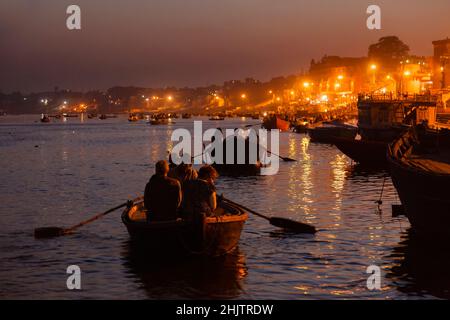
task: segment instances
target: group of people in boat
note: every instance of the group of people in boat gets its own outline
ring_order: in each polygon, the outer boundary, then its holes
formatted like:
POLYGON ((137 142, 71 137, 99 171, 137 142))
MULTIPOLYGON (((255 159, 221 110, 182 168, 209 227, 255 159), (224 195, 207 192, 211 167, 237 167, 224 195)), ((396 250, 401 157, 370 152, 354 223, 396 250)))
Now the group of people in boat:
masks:
MULTIPOLYGON (((222 155, 221 164, 234 165, 239 164, 239 160, 238 153, 242 151, 238 149, 238 140, 242 139, 244 147, 244 161, 240 164, 253 165, 255 164, 260 165, 260 137, 255 130, 255 139, 252 141, 249 136, 239 136, 239 128, 234 128, 234 135, 228 137, 223 139, 221 143, 222 155), (227 157, 227 149, 233 149, 233 158, 229 160, 227 157), (255 152, 255 159, 251 160, 250 152, 255 152)), ((216 149, 206 149, 205 154, 212 157, 216 157, 216 149)), ((224 133, 222 129, 218 128, 218 129, 223 135, 224 133)), ((212 142, 215 142, 215 137, 212 137, 212 142)))
POLYGON ((203 214, 207 216, 213 215, 217 205, 216 189, 214 184, 219 175, 215 169, 209 165, 205 165, 200 168, 198 172, 193 168, 192 164, 186 164, 182 163, 178 165, 170 164, 164 160, 159 160, 155 166, 155 173, 150 179, 145 188, 144 197, 144 204, 147 211, 147 220, 152 221, 157 221, 174 220, 180 217, 190 219, 203 214))

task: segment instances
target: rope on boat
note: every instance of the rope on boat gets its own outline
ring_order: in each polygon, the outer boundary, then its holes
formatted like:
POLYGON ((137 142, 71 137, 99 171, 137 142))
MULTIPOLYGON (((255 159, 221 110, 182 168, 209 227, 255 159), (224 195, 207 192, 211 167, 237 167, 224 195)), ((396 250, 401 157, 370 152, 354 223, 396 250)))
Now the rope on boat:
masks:
POLYGON ((382 198, 383 196, 385 185, 386 179, 386 175, 383 179, 383 182, 379 198, 375 203, 379 206, 378 207, 383 204, 382 198))

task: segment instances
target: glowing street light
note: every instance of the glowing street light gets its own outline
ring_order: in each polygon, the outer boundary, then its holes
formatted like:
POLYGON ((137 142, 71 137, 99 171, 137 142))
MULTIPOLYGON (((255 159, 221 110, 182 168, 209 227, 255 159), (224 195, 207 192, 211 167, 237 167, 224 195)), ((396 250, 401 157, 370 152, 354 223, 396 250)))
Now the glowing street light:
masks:
POLYGON ((336 77, 340 80, 343 80, 344 78, 344 76, 342 75, 338 75, 338 77, 336 77))
POLYGON ((375 64, 371 64, 370 67, 370 69, 374 71, 377 70, 377 65, 375 64))
POLYGON ((405 77, 407 77, 411 75, 411 72, 409 71, 405 71, 404 74, 405 77))
POLYGON ((310 86, 310 83, 308 82, 304 82, 303 85, 306 89, 307 88, 310 86))
POLYGON ((270 89, 268 93, 270 94, 273 94, 273 91, 271 90, 270 89))
POLYGON ((172 96, 168 96, 167 98, 170 102, 171 100, 172 102, 173 98, 172 96))
POLYGON ((246 99, 247 95, 246 97, 246 94, 242 94, 241 97, 242 99, 246 99))

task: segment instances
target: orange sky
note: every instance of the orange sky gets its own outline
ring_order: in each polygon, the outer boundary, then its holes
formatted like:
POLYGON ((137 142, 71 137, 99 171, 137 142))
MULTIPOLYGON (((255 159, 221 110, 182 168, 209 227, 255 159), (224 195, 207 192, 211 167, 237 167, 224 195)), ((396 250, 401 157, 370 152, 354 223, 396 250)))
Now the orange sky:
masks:
POLYGON ((382 36, 397 35, 410 46, 415 55, 432 55, 431 41, 450 36, 450 0, 402 0, 378 1, 344 0, 229 0, 223 1, 201 0, 131 0, 125 1, 107 0, 2 0, 0 4, 0 91, 7 92, 13 91, 52 90, 54 86, 76 90, 103 89, 116 85, 131 85, 152 87, 221 84, 224 80, 251 77, 267 80, 274 76, 294 74, 307 69, 312 58, 319 59, 325 54, 333 55, 360 56, 366 55, 368 46, 382 36), (82 31, 67 31, 65 23, 67 5, 77 3, 82 8, 82 31), (379 4, 382 9, 382 31, 369 31, 366 27, 366 9, 369 4, 379 4))

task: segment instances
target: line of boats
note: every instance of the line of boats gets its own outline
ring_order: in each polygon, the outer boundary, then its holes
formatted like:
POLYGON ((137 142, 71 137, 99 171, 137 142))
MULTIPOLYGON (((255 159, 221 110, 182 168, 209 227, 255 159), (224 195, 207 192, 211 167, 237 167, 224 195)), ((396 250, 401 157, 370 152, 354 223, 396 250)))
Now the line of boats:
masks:
POLYGON ((401 211, 409 220, 413 230, 419 234, 433 237, 450 236, 450 199, 447 194, 450 183, 450 130, 435 122, 437 98, 430 96, 416 96, 406 99, 389 101, 372 97, 361 97, 358 103, 358 125, 351 125, 340 122, 336 122, 308 129, 307 132, 311 138, 311 142, 333 144, 343 153, 356 162, 363 166, 389 169, 393 183, 399 195, 402 204, 401 211))

